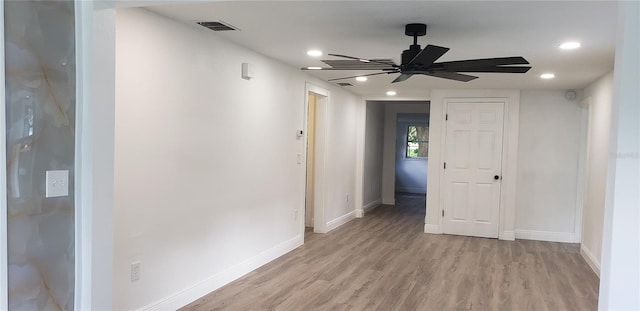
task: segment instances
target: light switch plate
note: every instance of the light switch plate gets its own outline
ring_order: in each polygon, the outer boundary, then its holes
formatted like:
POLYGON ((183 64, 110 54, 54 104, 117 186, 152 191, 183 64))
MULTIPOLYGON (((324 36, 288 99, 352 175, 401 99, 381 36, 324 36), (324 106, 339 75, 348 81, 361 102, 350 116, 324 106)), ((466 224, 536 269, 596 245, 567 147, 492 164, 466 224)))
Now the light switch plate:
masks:
POLYGON ((141 261, 131 262, 131 273, 130 278, 131 282, 135 282, 140 280, 141 276, 141 261))
POLYGON ((61 197, 68 196, 69 172, 68 170, 54 170, 50 171, 46 171, 46 179, 45 196, 46 198, 57 197, 61 197))
POLYGON ((252 64, 248 63, 242 63, 242 78, 246 80, 250 80, 254 78, 255 78, 254 70, 254 66, 252 64))

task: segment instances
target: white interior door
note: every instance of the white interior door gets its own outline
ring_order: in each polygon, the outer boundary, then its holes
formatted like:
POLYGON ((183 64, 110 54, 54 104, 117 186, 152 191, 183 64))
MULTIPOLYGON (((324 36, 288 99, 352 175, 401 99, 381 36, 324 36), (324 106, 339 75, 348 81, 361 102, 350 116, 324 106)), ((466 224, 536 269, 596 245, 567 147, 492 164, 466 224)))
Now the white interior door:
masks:
POLYGON ((504 117, 504 103, 448 103, 447 110, 443 198, 443 232, 447 234, 497 238, 500 204, 503 129, 504 117))

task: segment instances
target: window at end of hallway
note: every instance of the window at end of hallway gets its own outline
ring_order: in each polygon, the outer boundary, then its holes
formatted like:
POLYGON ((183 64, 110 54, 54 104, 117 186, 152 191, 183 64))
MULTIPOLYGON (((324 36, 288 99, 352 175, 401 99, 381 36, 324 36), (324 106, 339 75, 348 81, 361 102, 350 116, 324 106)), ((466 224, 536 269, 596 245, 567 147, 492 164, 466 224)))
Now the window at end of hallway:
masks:
POLYGON ((427 126, 413 125, 409 125, 407 129, 406 157, 407 158, 427 158, 428 152, 428 143, 429 129, 427 126))

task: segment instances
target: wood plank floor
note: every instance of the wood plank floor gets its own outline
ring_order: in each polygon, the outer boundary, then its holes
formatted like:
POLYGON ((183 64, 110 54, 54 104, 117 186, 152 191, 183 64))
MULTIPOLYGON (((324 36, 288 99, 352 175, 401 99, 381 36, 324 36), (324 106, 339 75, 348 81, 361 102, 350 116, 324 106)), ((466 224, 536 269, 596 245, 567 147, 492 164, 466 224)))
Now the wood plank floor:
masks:
POLYGON ((327 234, 307 233, 304 245, 266 265, 186 306, 181 310, 550 310, 597 310, 598 278, 579 254, 579 245, 521 240, 512 242, 489 239, 442 235, 423 234, 424 210, 424 196, 400 196, 396 206, 381 206, 361 219, 357 219, 327 234))

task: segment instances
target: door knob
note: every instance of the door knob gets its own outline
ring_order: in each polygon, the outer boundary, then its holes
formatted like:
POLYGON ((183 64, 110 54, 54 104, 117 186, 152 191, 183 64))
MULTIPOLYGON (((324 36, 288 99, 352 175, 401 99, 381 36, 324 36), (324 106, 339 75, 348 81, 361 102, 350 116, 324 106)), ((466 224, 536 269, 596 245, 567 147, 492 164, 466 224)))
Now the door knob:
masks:
POLYGON ((500 178, 500 176, 499 175, 495 175, 494 178, 494 180, 499 180, 500 178))

